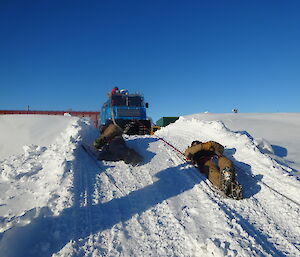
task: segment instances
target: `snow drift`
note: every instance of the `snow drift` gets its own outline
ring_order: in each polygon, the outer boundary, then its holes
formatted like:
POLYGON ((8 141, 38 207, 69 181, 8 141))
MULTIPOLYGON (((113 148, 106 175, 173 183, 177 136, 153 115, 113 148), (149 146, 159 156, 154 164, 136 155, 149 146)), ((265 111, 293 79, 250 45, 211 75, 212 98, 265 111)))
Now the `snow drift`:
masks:
POLYGON ((2 150, 2 156, 10 155, 5 159, 2 159, 0 163, 0 173, 1 203, 0 207, 1 225, 0 232, 3 232, 12 227, 27 224, 33 219, 41 216, 52 215, 58 215, 64 208, 69 207, 73 204, 72 194, 73 182, 73 177, 71 165, 75 158, 74 152, 82 140, 89 140, 93 130, 88 121, 69 117, 38 116, 32 115, 26 116, 18 115, 16 116, 8 115, 1 118, 1 134, 6 142, 2 146, 7 151, 2 150), (23 154, 18 154, 8 155, 12 152, 19 153, 22 148, 23 154))
POLYGON ((225 155, 232 159, 237 168, 238 179, 244 187, 245 199, 240 201, 221 198, 211 187, 210 183, 192 166, 186 163, 181 156, 156 137, 146 136, 126 136, 127 144, 144 156, 145 161, 142 166, 133 167, 122 162, 95 162, 80 146, 81 142, 89 143, 95 138, 97 133, 87 120, 67 117, 36 117, 35 124, 40 124, 33 128, 33 121, 23 118, 23 124, 18 131, 27 135, 50 122, 54 132, 45 136, 47 144, 37 137, 32 137, 32 144, 26 143, 21 154, 12 149, 13 155, 3 152, 6 156, 0 163, 0 187, 1 191, 0 208, 1 217, 0 256, 210 256, 298 256, 300 252, 300 234, 298 194, 300 190, 297 172, 286 163, 274 158, 273 140, 254 139, 245 129, 240 132, 229 129, 222 121, 201 119, 198 115, 181 117, 177 122, 157 132, 157 136, 162 137, 182 151, 195 139, 203 141, 210 140, 218 141, 226 147, 225 155), (58 124, 56 129, 52 122, 58 124))

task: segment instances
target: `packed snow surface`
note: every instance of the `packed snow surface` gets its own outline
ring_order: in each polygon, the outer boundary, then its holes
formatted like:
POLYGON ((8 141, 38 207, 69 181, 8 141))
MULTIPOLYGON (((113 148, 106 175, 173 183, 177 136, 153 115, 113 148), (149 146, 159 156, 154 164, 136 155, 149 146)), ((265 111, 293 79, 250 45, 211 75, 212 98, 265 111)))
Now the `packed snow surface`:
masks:
POLYGON ((300 256, 300 208, 299 204, 300 182, 298 178, 300 115, 296 114, 266 114, 231 114, 225 115, 198 114, 184 117, 157 132, 155 136, 125 136, 128 145, 144 156, 144 164, 134 167, 121 162, 96 161, 81 147, 82 143, 89 144, 98 134, 88 120, 71 117, 35 116, 0 116, 1 154, 0 169, 0 256, 136 256, 300 256), (244 199, 239 201, 223 198, 196 168, 185 162, 181 154, 158 138, 162 138, 182 152, 194 140, 206 141, 211 139, 225 145, 225 155, 235 162, 238 180, 244 187, 244 199))

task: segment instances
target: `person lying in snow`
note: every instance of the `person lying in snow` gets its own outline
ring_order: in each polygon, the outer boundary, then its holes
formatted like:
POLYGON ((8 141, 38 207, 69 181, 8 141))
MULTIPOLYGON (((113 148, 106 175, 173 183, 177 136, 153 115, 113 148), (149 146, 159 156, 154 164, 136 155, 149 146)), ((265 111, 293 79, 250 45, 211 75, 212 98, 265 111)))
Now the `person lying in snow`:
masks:
POLYGON ((186 148, 185 155, 193 164, 197 166, 200 172, 204 173, 212 184, 223 192, 224 192, 226 196, 236 199, 241 199, 242 197, 241 185, 238 184, 235 180, 235 170, 232 162, 227 158, 223 156, 224 148, 221 144, 213 141, 210 141, 203 143, 199 141, 193 141, 190 147, 186 148), (216 162, 216 157, 217 159, 217 165, 216 162))
POLYGON ((101 150, 98 156, 98 160, 117 161, 123 160, 127 164, 137 165, 143 161, 143 157, 139 155, 136 151, 128 147, 127 146, 125 141, 122 136, 123 131, 118 125, 110 124, 109 126, 103 129, 101 134, 99 138, 94 141, 94 147, 101 150))

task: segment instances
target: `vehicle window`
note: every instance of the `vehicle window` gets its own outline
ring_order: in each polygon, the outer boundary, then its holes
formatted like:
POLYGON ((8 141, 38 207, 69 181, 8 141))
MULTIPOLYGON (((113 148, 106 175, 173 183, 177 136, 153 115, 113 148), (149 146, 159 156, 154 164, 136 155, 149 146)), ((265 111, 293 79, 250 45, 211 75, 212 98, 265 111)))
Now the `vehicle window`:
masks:
POLYGON ((122 106, 126 105, 126 101, 125 96, 121 95, 113 95, 111 100, 112 106, 122 106))
POLYGON ((143 98, 139 96, 129 96, 118 94, 120 95, 113 95, 111 98, 111 102, 112 106, 122 106, 137 107, 141 107, 143 104, 143 98))
POLYGON ((128 97, 128 106, 133 107, 138 107, 142 106, 142 98, 138 96, 133 96, 135 97, 128 97))

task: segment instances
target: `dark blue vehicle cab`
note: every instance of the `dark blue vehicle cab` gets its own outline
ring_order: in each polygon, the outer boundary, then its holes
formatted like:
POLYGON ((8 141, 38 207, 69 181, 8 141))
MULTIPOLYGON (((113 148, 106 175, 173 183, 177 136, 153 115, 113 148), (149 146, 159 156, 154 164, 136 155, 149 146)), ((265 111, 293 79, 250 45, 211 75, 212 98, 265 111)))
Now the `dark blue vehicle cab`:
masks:
POLYGON ((140 94, 129 94, 126 90, 126 93, 119 93, 111 95, 107 101, 103 105, 101 109, 100 116, 100 131, 111 123, 115 123, 119 125, 126 133, 131 135, 136 134, 142 135, 150 133, 151 127, 151 122, 147 118, 146 112, 146 108, 148 108, 148 103, 144 103, 144 97, 140 94))

